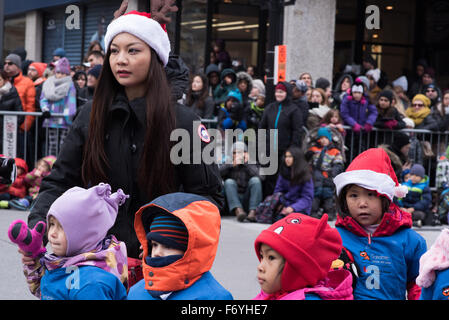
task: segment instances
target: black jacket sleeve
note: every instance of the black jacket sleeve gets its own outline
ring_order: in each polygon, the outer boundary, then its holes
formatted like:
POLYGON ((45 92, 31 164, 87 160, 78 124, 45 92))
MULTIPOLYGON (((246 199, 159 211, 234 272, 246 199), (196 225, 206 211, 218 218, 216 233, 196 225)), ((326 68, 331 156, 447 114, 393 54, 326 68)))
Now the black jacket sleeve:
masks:
POLYGON ((217 164, 207 164, 203 161, 202 152, 208 143, 200 139, 198 127, 200 120, 193 112, 183 105, 177 104, 176 108, 177 120, 177 128, 181 128, 189 131, 190 141, 190 162, 186 164, 182 163, 176 166, 178 181, 183 192, 201 195, 209 199, 216 204, 220 211, 224 208, 224 196, 222 191, 223 185, 221 176, 217 164), (201 149, 200 162, 195 164, 194 157, 194 153, 200 152, 193 147, 198 144, 201 149))
POLYGON ((47 212, 54 201, 67 190, 75 186, 82 186, 81 171, 83 148, 86 133, 88 129, 89 108, 84 108, 83 112, 76 118, 65 140, 61 150, 52 168, 51 174, 43 179, 38 196, 31 209, 28 219, 28 223, 31 228, 35 226, 37 222, 46 220, 47 212))

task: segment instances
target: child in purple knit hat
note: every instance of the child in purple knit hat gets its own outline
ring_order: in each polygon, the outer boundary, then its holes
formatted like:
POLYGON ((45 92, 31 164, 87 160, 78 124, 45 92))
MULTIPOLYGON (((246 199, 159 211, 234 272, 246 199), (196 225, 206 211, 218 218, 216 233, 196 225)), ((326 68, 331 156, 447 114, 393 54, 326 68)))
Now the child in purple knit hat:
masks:
POLYGON ((24 271, 31 293, 43 300, 123 300, 127 298, 128 275, 126 246, 112 235, 106 235, 116 220, 119 206, 123 204, 129 196, 124 194, 120 188, 112 195, 110 185, 102 183, 88 189, 77 187, 71 188, 54 201, 47 214, 48 238, 52 253, 45 253, 45 249, 38 245, 33 247, 33 242, 41 243, 45 230, 45 223, 30 231, 24 221, 14 221, 8 232, 11 240, 20 246, 19 252, 23 255, 24 271))

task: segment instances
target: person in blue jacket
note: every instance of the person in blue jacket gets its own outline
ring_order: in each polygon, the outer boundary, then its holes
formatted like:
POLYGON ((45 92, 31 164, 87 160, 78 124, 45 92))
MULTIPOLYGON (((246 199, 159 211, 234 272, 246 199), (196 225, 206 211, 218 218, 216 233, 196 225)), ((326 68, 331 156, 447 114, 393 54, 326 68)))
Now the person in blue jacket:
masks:
POLYGON ((416 280, 416 282, 422 289, 421 300, 449 300, 449 228, 444 228, 431 247, 420 259, 420 270, 419 275, 416 280))
POLYGON ((337 229, 342 237, 343 245, 351 254, 358 270, 354 293, 354 300, 406 300, 418 300, 422 289, 415 282, 419 272, 419 260, 426 250, 426 243, 424 238, 411 228, 412 224, 411 214, 401 210, 393 201, 393 197, 402 197, 409 191, 403 186, 399 185, 387 153, 382 148, 373 148, 362 153, 354 159, 345 172, 338 175, 334 178, 336 189, 338 214, 336 224, 337 229))
POLYGON ((143 206, 137 211, 134 224, 137 236, 143 248, 143 254, 142 265, 144 278, 131 287, 128 296, 128 300, 233 300, 232 296, 213 276, 210 271, 215 258, 219 239, 221 219, 218 208, 204 197, 192 194, 177 192, 158 197, 150 203, 143 206))
POLYGON ((113 235, 106 235, 116 219, 119 206, 124 204, 128 196, 119 188, 116 193, 111 194, 111 187, 107 184, 101 183, 88 189, 77 187, 71 188, 54 201, 48 212, 47 218, 48 232, 48 238, 52 253, 45 253, 46 249, 42 245, 42 237, 45 232, 45 223, 41 222, 31 232, 25 222, 17 221, 12 223, 8 232, 11 240, 19 246, 22 257, 24 274, 31 293, 42 300, 125 300, 127 296, 128 278, 126 243, 118 241, 113 235), (25 245, 30 243, 36 243, 33 250, 25 245), (44 225, 37 229, 40 224, 44 225))
POLYGON ((409 189, 406 197, 398 199, 397 202, 401 209, 411 213, 415 225, 420 227, 424 224, 431 224, 432 215, 430 211, 432 204, 432 196, 429 184, 429 177, 425 174, 425 170, 423 166, 419 164, 414 164, 411 168, 409 174, 409 178, 403 185, 409 189))

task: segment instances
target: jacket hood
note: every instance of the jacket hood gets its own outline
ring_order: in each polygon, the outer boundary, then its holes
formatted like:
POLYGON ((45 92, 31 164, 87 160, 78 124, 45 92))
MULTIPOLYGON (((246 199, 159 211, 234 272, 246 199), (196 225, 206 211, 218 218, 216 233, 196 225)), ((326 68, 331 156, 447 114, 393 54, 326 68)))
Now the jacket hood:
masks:
POLYGON ((238 84, 240 80, 246 80, 248 84, 248 87, 246 91, 248 93, 250 93, 253 87, 253 78, 247 73, 243 71, 236 73, 237 80, 236 83, 238 84))
MULTIPOLYGON (((283 81, 277 83, 279 84, 283 84, 285 87, 287 91, 287 95, 285 99, 281 102, 281 104, 286 103, 290 103, 292 98, 292 87, 290 83, 283 81)), ((274 101, 277 103, 279 103, 276 100, 274 101)))
POLYGON ((334 91, 339 92, 341 91, 341 85, 344 79, 347 78, 350 80, 350 84, 351 88, 354 81, 353 77, 349 74, 343 74, 337 81, 334 87, 334 91))
POLYGON ((198 195, 183 193, 172 193, 157 198, 151 202, 143 206, 136 212, 134 224, 135 230, 139 241, 143 248, 143 255, 142 264, 146 290, 157 291, 178 291, 189 287, 194 283, 206 272, 210 270, 213 264, 218 246, 221 222, 219 210, 214 204, 207 199, 198 195), (152 267, 146 264, 145 257, 149 256, 151 248, 148 245, 146 235, 155 215, 162 210, 179 218, 184 224, 188 231, 188 245, 183 257, 175 262, 163 267, 152 267))
MULTIPOLYGON (((395 204, 391 203, 389 208, 387 212, 385 212, 381 221, 381 222, 375 231, 372 236, 389 236, 393 234, 401 228, 411 228, 412 224, 412 217, 410 213, 403 211, 395 204)), ((353 218, 349 215, 345 216, 340 213, 337 216, 336 227, 340 226, 346 229, 359 236, 368 236, 368 234, 358 222, 353 218)))
POLYGON ((233 83, 237 83, 236 82, 237 79, 236 74, 234 70, 230 68, 227 68, 225 69, 221 72, 220 79, 222 81, 226 75, 233 75, 234 80, 233 83))

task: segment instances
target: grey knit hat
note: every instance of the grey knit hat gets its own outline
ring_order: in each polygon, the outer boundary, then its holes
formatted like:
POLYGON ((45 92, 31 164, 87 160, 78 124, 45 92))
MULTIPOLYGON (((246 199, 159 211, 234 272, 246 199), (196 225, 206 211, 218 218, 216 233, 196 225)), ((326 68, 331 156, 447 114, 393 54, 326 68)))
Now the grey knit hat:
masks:
POLYGON ((5 62, 6 60, 10 60, 13 63, 20 68, 21 68, 22 65, 22 61, 20 56, 16 54, 12 53, 5 58, 5 62))

